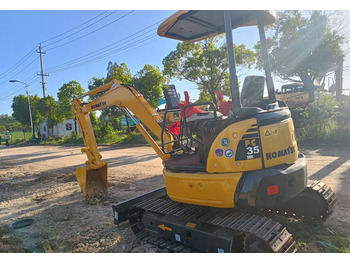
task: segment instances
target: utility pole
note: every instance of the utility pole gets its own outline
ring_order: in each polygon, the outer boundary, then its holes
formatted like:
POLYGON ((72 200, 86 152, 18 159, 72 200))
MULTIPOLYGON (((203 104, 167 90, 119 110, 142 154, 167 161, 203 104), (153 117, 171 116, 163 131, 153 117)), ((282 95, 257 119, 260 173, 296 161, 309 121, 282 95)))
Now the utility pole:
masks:
POLYGON ((336 91, 336 99, 340 104, 342 99, 343 85, 343 60, 342 60, 337 63, 337 68, 335 72, 336 91))
POLYGON ((46 54, 47 53, 42 51, 42 50, 41 43, 39 46, 39 50, 37 50, 37 53, 41 54, 40 55, 41 72, 41 74, 36 74, 39 75, 42 77, 42 81, 41 84, 42 82, 43 94, 43 98, 47 97, 46 96, 46 92, 45 81, 44 76, 49 76, 48 74, 44 74, 43 61, 42 54, 46 54))

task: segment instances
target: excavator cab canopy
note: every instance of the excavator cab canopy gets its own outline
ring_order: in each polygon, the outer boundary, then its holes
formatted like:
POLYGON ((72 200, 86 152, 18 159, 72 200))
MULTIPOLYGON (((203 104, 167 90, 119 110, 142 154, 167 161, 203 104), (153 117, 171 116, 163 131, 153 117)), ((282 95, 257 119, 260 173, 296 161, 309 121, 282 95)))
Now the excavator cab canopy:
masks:
POLYGON ((188 42, 193 42, 203 40, 215 36, 224 32, 226 33, 226 39, 230 78, 230 86, 233 104, 232 108, 233 116, 237 116, 242 115, 242 107, 240 98, 233 46, 232 30, 236 28, 250 26, 258 26, 261 44, 267 86, 269 97, 269 104, 267 109, 273 109, 278 106, 276 101, 274 85, 272 80, 264 29, 264 25, 273 23, 276 19, 276 14, 274 11, 240 10, 196 10, 184 11, 182 10, 177 12, 164 21, 158 28, 158 35, 165 37, 188 42))
MULTIPOLYGON (((209 38, 222 33, 225 32, 224 11, 222 10, 188 10, 184 11, 182 10, 177 12, 163 22, 158 28, 158 35, 183 41, 193 42, 209 38)), ((276 21, 276 13, 272 11, 236 10, 231 10, 230 13, 232 30, 241 27, 258 25, 257 18, 257 14, 262 14, 264 25, 271 24, 276 21)))

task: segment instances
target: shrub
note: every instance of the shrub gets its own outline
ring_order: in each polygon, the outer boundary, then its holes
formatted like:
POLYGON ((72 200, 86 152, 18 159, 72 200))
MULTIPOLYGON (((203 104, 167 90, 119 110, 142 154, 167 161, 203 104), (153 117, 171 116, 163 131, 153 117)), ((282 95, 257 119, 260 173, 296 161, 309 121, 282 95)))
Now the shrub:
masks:
POLYGON ((300 114, 303 125, 297 125, 301 128, 296 127, 296 135, 299 142, 303 142, 323 144, 350 144, 350 132, 349 128, 350 118, 348 114, 338 112, 337 110, 339 105, 335 99, 329 95, 320 95, 320 97, 312 103, 302 112, 300 114))

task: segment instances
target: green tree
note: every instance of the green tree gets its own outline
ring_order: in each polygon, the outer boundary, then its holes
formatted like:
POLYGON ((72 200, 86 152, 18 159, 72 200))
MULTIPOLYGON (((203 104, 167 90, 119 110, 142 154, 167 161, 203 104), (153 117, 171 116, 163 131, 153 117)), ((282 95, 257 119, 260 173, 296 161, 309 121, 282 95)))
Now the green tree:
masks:
POLYGON ((51 96, 47 96, 46 98, 42 98, 38 103, 38 109, 41 111, 43 116, 46 120, 48 128, 52 128, 52 137, 53 135, 53 127, 59 123, 63 122, 65 120, 65 116, 62 112, 58 102, 51 96))
POLYGON ((143 69, 138 72, 137 73, 132 80, 132 83, 139 92, 143 94, 143 95, 154 108, 156 108, 159 100, 162 95, 162 89, 165 85, 166 79, 161 73, 159 68, 155 66, 156 67, 149 65, 145 65, 143 69))
MULTIPOLYGON (((132 77, 130 70, 125 63, 117 64, 119 63, 112 63, 110 60, 107 67, 107 73, 106 78, 98 78, 94 77, 90 80, 88 88, 91 90, 110 82, 111 80, 116 79, 124 84, 130 84, 132 77)), ((101 114, 99 118, 101 122, 104 122, 105 117, 108 117, 109 124, 111 124, 115 128, 119 127, 118 119, 122 114, 127 118, 124 112, 115 106, 111 106, 102 110, 101 114)), ((94 95, 90 98, 94 99, 105 93, 106 91, 94 95)))
MULTIPOLYGON (((13 98, 13 102, 11 106, 13 110, 13 112, 12 116, 25 127, 27 127, 30 129, 31 124, 30 123, 30 118, 28 101, 28 97, 25 95, 18 95, 13 98)), ((35 130, 43 116, 41 111, 37 106, 40 99, 37 95, 34 96, 30 96, 30 101, 32 117, 34 129, 35 132, 35 130)))
MULTIPOLYGON (((105 84, 106 83, 105 78, 102 78, 92 77, 90 81, 89 79, 88 86, 89 91, 90 91, 105 84)), ((98 93, 94 95, 90 96, 90 99, 95 99, 105 92, 101 92, 99 93, 98 93)))
POLYGON ((82 87, 77 81, 69 81, 71 82, 62 85, 57 94, 58 100, 58 106, 60 107, 60 111, 64 118, 65 119, 70 119, 74 118, 74 115, 72 109, 72 102, 73 98, 82 95, 86 92, 82 87))
MULTIPOLYGON (((338 35, 337 31, 332 29, 329 16, 325 12, 319 11, 311 11, 307 16, 305 11, 303 14, 299 11, 286 11, 278 13, 278 21, 269 28, 273 33, 272 37, 267 39, 270 52, 270 56, 271 70, 278 76, 284 80, 295 81, 295 82, 302 81, 307 88, 311 91, 314 87, 314 80, 321 77, 326 73, 332 70, 336 64, 344 59, 344 53, 341 47, 344 41, 344 37, 338 35)), ((259 42, 254 46, 258 54, 258 68, 262 68, 262 62, 259 42)))
POLYGON ((107 77, 106 75, 105 83, 107 83, 114 79, 116 79, 122 83, 125 84, 129 84, 131 83, 132 75, 130 70, 125 63, 121 63, 120 65, 115 62, 116 63, 112 63, 110 60, 107 67, 107 77))
POLYGON ((0 114, 0 132, 11 131, 22 130, 22 125, 13 117, 6 114, 2 114, 1 116, 0 114))
MULTIPOLYGON (((214 91, 219 90, 226 95, 230 95, 229 78, 227 54, 227 49, 226 45, 219 46, 219 42, 222 38, 222 36, 218 36, 200 42, 194 43, 182 42, 178 43, 175 51, 173 51, 167 56, 163 60, 164 69, 163 73, 168 79, 176 78, 180 80, 183 79, 196 83, 200 91, 210 95, 211 99, 216 106, 217 104, 217 100, 214 91)), ((246 67, 250 68, 255 62, 255 53, 242 44, 238 46, 234 45, 236 65, 239 67, 246 67)))

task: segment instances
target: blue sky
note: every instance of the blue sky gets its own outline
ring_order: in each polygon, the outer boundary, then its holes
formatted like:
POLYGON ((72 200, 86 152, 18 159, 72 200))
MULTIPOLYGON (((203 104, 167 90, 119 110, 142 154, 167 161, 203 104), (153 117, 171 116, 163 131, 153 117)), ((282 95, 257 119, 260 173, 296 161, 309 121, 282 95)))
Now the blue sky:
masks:
MULTIPOLYGON (((127 64, 134 75, 147 63, 162 68, 162 59, 174 49, 178 41, 159 37, 156 33, 157 27, 161 21, 173 14, 175 10, 139 10, 132 11, 132 5, 128 10, 124 5, 123 10, 114 11, 119 8, 115 4, 108 8, 100 7, 95 10, 74 10, 76 5, 60 8, 60 6, 48 8, 54 10, 36 10, 39 6, 21 7, 35 10, 15 10, 17 7, 10 6, 0 12, 0 104, 0 114, 12 114, 11 104, 13 95, 24 94, 24 85, 16 83, 9 83, 8 80, 14 79, 29 83, 29 91, 31 95, 37 94, 42 98, 41 78, 36 74, 40 72, 40 60, 37 52, 40 42, 44 50, 43 58, 45 74, 49 74, 45 79, 47 89, 46 94, 56 97, 58 89, 64 84, 72 80, 78 81, 87 91, 88 81, 93 77, 106 77, 106 69, 108 61, 127 64), (53 9, 69 9, 59 11, 53 9)), ((258 41, 258 35, 256 27, 238 29, 234 31, 234 41, 239 44, 244 42, 250 49, 258 41)), ((175 81, 174 83, 182 95, 184 90, 188 90, 192 99, 198 98, 198 91, 194 84, 184 81, 175 81)), ((260 72, 254 70, 243 73, 255 74, 260 72)), ((280 82, 275 82, 276 87, 280 87, 280 82)), ((147 7, 143 5, 143 9, 149 9, 152 5, 147 7)))
MULTIPOLYGON (((159 37, 156 32, 157 26, 160 22, 174 13, 176 11, 154 10, 135 10, 105 11, 101 10, 95 11, 90 10, 80 11, 0 11, 0 37, 6 41, 0 41, 0 88, 2 95, 0 99, 1 105, 0 114, 12 114, 11 106, 13 95, 24 93, 24 85, 9 83, 8 80, 14 79, 29 83, 29 91, 30 95, 37 94, 42 98, 41 78, 36 74, 40 72, 40 63, 38 49, 40 42, 44 52, 43 57, 44 73, 50 75, 45 77, 47 95, 56 96, 58 90, 63 84, 73 80, 77 81, 87 90, 88 81, 93 77, 105 77, 107 72, 106 68, 109 61, 126 64, 134 74, 141 70, 145 64, 155 65, 163 69, 162 62, 163 58, 176 48, 178 41, 159 37)), ((253 27, 236 30, 237 43, 248 42, 248 47, 252 48, 253 44, 257 41, 257 29, 253 27)), ((175 81, 179 91, 182 95, 184 90, 188 90, 192 99, 198 98, 198 91, 194 84, 184 81, 175 81)))

